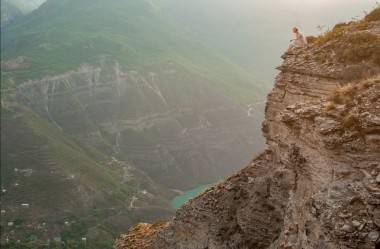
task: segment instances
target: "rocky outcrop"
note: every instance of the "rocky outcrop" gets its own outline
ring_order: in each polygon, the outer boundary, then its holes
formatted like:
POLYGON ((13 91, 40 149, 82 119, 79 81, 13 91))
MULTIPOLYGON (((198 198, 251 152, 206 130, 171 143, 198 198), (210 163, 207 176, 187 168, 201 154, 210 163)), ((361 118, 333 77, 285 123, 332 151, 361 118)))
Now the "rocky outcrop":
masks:
MULTIPOLYGON (((317 44, 306 50, 298 50, 292 55, 287 56, 279 68, 280 72, 276 79, 274 88, 268 95, 264 122, 262 130, 267 140, 267 149, 242 170, 218 185, 211 188, 178 209, 173 220, 161 228, 147 228, 150 232, 154 231, 156 235, 147 244, 143 240, 135 240, 133 244, 139 248, 240 248, 280 248, 284 249, 345 248, 374 248, 379 239, 380 195, 380 76, 354 82, 344 77, 348 67, 357 66, 359 62, 322 61, 315 56, 323 47, 317 44)), ((127 238, 121 237, 115 244, 114 248, 131 248, 127 238)), ((376 22, 366 26, 368 32, 377 37, 380 24, 376 22)), ((137 230, 131 230, 129 236, 141 236, 137 230)))

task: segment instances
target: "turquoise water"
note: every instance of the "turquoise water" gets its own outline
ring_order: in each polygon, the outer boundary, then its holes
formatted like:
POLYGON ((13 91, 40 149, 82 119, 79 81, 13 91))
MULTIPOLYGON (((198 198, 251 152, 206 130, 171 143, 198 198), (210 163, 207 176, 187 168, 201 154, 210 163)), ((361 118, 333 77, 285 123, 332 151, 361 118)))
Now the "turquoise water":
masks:
POLYGON ((197 187, 186 191, 181 195, 176 196, 175 198, 171 200, 171 204, 174 209, 176 209, 183 205, 186 202, 191 198, 196 196, 200 193, 204 191, 206 189, 220 182, 221 181, 217 181, 209 184, 200 185, 197 187))

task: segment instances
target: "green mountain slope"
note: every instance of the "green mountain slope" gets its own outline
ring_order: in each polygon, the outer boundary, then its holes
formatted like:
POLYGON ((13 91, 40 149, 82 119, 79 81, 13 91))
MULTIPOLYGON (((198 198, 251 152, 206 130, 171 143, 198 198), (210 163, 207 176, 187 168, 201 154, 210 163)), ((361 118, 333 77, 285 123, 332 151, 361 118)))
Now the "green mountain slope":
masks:
MULTIPOLYGON (((60 237, 66 241, 72 240, 80 241, 82 237, 89 237, 89 243, 97 248, 108 247, 117 234, 137 221, 148 220, 154 221, 158 217, 170 217, 172 211, 168 200, 174 195, 171 191, 154 183, 145 173, 123 162, 113 162, 90 144, 64 134, 54 125, 43 119, 29 108, 23 105, 14 104, 10 106, 3 106, 1 110, 1 191, 2 209, 2 245, 7 237, 12 241, 21 240, 22 243, 29 244, 32 234, 40 238, 38 244, 45 243, 47 238, 60 237), (141 208, 136 211, 130 204, 138 195, 141 208), (98 226, 97 233, 100 237, 89 235, 93 226, 98 226), (41 225, 47 231, 44 235, 39 232, 41 225), (6 226, 7 222, 14 222, 15 226, 6 226), (145 190, 149 196, 141 194, 141 190, 145 190), (80 227, 76 227, 75 223, 81 223, 80 227), (27 209, 21 204, 28 204, 27 209)), ((11 248, 13 244, 4 243, 11 248)))
POLYGON ((3 27, 7 25, 16 19, 17 19, 23 16, 23 14, 18 8, 7 2, 3 2, 2 0, 1 5, 1 27, 3 27))
POLYGON ((242 92, 250 91, 249 95, 257 99, 260 87, 253 84, 252 76, 200 44, 187 39, 183 32, 167 21, 159 9, 149 1, 114 1, 110 2, 98 1, 66 1, 50 0, 37 11, 30 14, 28 18, 4 30, 2 37, 2 61, 9 61, 18 56, 26 56, 29 67, 22 70, 17 70, 17 74, 4 70, 3 82, 14 82, 15 85, 26 80, 40 77, 47 74, 51 75, 76 68, 83 62, 93 62, 105 57, 118 60, 122 65, 131 69, 142 70, 145 65, 171 60, 190 68, 216 81, 228 90, 230 81, 239 81, 244 88, 242 92))
POLYGON ((214 51, 190 39, 163 11, 159 1, 49 0, 39 8, 1 30, 1 92, 2 96, 1 123, 1 164, 2 202, 2 228, 1 243, 13 248, 11 243, 20 240, 26 245, 38 236, 37 246, 59 238, 72 245, 82 243, 80 238, 87 238, 87 245, 105 248, 111 239, 135 223, 169 218, 174 211, 169 202, 176 192, 227 176, 250 160, 255 151, 261 150, 261 111, 254 105, 264 99, 262 87, 250 74, 214 51), (45 225, 47 233, 40 232, 45 225), (7 226, 8 222, 14 222, 14 226, 7 226), (29 203, 29 209, 21 205, 29 203))
POLYGON ((8 4, 13 6, 23 13, 25 14, 32 11, 33 10, 37 9, 40 5, 46 1, 47 0, 1 0, 3 1, 1 3, 3 8, 3 4, 8 4))

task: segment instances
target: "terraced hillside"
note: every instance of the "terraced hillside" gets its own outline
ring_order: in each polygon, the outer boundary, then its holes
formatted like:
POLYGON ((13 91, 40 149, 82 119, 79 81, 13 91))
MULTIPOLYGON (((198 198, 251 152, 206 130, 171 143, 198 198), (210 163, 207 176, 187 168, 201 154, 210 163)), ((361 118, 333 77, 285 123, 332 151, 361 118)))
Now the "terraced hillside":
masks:
POLYGON ((2 30, 1 57, 1 142, 2 232, 1 243, 12 248, 14 242, 43 244, 59 240, 74 246, 84 243, 81 238, 87 238, 87 246, 108 247, 116 235, 137 222, 169 218, 175 212, 170 206, 170 201, 178 191, 225 177, 248 161, 255 152, 261 149, 262 139, 259 133, 262 114, 259 109, 263 90, 250 74, 213 51, 189 39, 161 13, 158 1, 99 1, 49 0, 37 10, 30 13, 22 20, 11 24, 2 30))

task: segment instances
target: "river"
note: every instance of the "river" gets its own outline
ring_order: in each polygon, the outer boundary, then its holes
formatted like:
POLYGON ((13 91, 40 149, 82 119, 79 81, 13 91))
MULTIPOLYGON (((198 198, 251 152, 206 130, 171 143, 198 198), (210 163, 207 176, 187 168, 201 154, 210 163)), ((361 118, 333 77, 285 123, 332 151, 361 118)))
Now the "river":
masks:
POLYGON ((214 185, 220 182, 220 180, 212 183, 197 186, 196 188, 190 189, 186 191, 182 194, 177 196, 171 200, 171 204, 174 209, 176 209, 183 205, 186 202, 191 198, 192 198, 203 192, 205 189, 209 188, 214 185))

